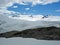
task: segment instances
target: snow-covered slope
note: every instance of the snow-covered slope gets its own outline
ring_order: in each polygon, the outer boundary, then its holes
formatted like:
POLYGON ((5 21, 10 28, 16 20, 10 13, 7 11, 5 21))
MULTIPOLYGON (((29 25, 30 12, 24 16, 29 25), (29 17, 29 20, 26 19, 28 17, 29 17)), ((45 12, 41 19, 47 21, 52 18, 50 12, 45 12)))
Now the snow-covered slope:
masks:
POLYGON ((60 45, 60 41, 50 41, 42 40, 38 40, 31 38, 23 38, 17 37, 19 38, 7 38, 9 39, 4 38, 0 38, 0 45, 60 45))
POLYGON ((8 31, 16 30, 20 30, 19 31, 31 28, 35 28, 46 27, 53 26, 60 27, 60 17, 56 16, 49 16, 49 18, 42 18, 44 19, 41 18, 42 16, 39 17, 39 15, 37 16, 34 15, 32 18, 32 16, 22 15, 19 17, 10 17, 7 15, 0 15, 0 33, 8 31))

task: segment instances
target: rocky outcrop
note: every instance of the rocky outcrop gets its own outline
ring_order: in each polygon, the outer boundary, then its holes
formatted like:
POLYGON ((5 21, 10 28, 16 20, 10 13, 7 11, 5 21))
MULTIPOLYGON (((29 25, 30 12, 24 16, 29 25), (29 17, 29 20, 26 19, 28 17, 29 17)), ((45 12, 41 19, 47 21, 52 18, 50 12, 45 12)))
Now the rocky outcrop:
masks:
POLYGON ((48 27, 38 28, 32 29, 28 29, 21 31, 13 31, 2 33, 0 33, 0 37, 10 38, 13 37, 17 37, 30 38, 34 38, 40 40, 60 40, 60 28, 52 26, 53 27, 48 27))

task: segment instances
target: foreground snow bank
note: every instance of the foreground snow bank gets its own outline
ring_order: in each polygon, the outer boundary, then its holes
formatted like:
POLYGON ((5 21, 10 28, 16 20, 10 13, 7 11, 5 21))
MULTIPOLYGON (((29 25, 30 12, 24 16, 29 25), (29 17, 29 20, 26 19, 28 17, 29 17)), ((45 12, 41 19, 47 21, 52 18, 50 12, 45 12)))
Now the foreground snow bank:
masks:
POLYGON ((24 38, 19 38, 21 37, 17 38, 10 38, 8 39, 4 38, 0 38, 0 45, 60 45, 60 41, 48 41, 42 40, 38 40, 31 38, 32 39, 26 38, 28 39, 24 38))

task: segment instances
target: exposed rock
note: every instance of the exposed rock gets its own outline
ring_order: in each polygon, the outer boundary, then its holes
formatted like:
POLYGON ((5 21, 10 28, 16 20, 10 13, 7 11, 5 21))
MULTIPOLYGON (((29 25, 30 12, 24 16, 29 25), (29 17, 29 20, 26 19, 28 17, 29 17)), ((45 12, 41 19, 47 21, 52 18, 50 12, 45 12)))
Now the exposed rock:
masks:
POLYGON ((52 27, 54 26, 50 27, 45 27, 41 28, 29 29, 21 31, 14 31, 3 33, 0 34, 0 37, 10 38, 13 37, 17 37, 30 38, 34 38, 40 40, 60 40, 60 28, 56 27, 52 27))

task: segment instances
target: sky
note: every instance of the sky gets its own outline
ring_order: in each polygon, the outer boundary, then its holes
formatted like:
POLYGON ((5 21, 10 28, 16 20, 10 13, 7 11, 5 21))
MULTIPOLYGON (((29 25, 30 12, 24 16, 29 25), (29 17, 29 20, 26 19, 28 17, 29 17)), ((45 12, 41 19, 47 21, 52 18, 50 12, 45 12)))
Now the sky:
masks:
POLYGON ((54 15, 54 16, 60 16, 60 0, 0 0, 0 13, 1 11, 4 12, 6 11, 8 14, 9 12, 11 13, 11 12, 14 13, 14 12, 17 13, 17 16, 18 14, 21 14, 21 15, 54 15), (2 11, 3 10, 3 11, 2 11), (5 10, 5 11, 4 10, 5 10), (7 11, 6 10, 7 10, 7 11), (18 12, 18 13, 17 12, 18 12))
MULTIPOLYGON (((0 28, 0 33, 3 32, 5 32, 15 30, 20 30, 18 31, 24 30, 28 28, 42 27, 53 26, 55 26, 60 27, 60 16, 59 18, 60 14, 60 0, 0 0, 0 14, 2 14, 4 15, 0 15, 0 25, 1 23, 0 28), (54 19, 53 17, 49 18, 48 19, 47 17, 48 21, 31 21, 23 20, 19 20, 6 17, 8 16, 4 14, 6 14, 11 15, 54 15, 54 19), (51 21, 50 23, 50 20, 57 20, 58 18, 58 21, 54 22, 56 21, 51 21), (56 16, 58 17, 55 17, 56 16)), ((0 38, 0 45, 60 45, 60 41, 52 41, 38 40, 34 39, 30 38, 32 39, 28 38, 30 39, 26 38, 22 38, 18 37, 20 38, 10 38, 8 39, 4 38, 0 38)), ((34 19, 29 18, 32 20, 34 19)), ((35 18, 34 20, 36 20, 35 18)), ((24 18, 25 20, 25 17, 24 18)))

